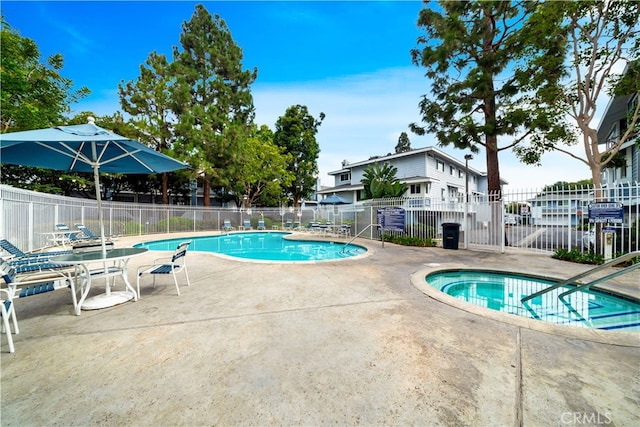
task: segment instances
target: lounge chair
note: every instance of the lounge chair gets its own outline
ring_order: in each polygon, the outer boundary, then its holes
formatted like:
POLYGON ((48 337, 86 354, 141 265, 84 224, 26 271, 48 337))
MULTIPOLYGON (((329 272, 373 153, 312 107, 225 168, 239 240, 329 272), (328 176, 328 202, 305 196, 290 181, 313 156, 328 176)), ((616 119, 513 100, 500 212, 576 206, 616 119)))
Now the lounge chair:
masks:
POLYGON ((6 239, 2 238, 0 241, 0 248, 10 255, 11 259, 33 259, 31 260, 40 259, 47 259, 53 256, 71 253, 71 250, 57 251, 48 252, 28 253, 24 252, 6 239))
POLYGON ((246 230, 252 230, 251 224, 250 220, 244 220, 243 223, 243 229, 246 230))
POLYGON ((15 267, 6 262, 6 260, 0 260, 0 274, 6 285, 12 301, 16 299, 40 294, 61 289, 69 289, 71 290, 74 307, 76 311, 78 306, 74 283, 73 268, 67 266, 65 271, 59 270, 55 271, 51 270, 32 273, 19 273, 15 267))
POLYGON ((295 221, 294 223, 293 221, 293 224, 291 228, 293 230, 299 230, 300 228, 300 223, 299 221, 295 221))
POLYGON ((77 238, 81 239, 79 238, 90 240, 100 240, 100 236, 96 235, 88 228, 83 224, 79 223, 76 223, 75 226, 81 232, 83 236, 77 238))
POLYGON ((223 223, 223 228, 222 226, 223 231, 229 231, 233 230, 234 227, 231 224, 230 220, 224 220, 223 223))
POLYGON ((15 306, 13 302, 12 293, 9 289, 0 289, 0 315, 2 319, 2 331, 6 334, 10 353, 14 353, 15 349, 12 337, 10 319, 12 320, 15 334, 19 334, 19 330, 17 320, 15 313, 15 306))
POLYGON ((153 283, 155 288, 155 276, 159 274, 172 274, 178 295, 180 295, 179 285, 177 278, 177 273, 184 271, 186 276, 187 286, 190 286, 189 278, 186 266, 186 254, 191 241, 186 241, 179 244, 171 258, 160 258, 155 260, 153 264, 139 267, 137 274, 137 289, 138 299, 141 299, 140 288, 140 277, 145 274, 150 274, 154 275, 153 283))
POLYGON ((59 243, 72 242, 78 240, 77 233, 72 231, 67 225, 63 223, 60 223, 55 226, 58 231, 66 232, 68 232, 63 234, 60 236, 60 240, 59 242, 57 239, 53 239, 55 243, 59 243))
POLYGON ((5 239, 0 239, 0 248, 10 255, 1 259, 11 266, 15 267, 17 273, 36 272, 55 269, 64 269, 69 266, 51 263, 49 260, 52 256, 67 254, 73 252, 69 250, 63 251, 33 253, 27 254, 5 239))
POLYGON ((264 220, 258 220, 257 230, 266 230, 265 224, 264 220))
POLYGON ((292 225, 292 221, 291 220, 287 220, 284 226, 284 230, 291 230, 292 225))

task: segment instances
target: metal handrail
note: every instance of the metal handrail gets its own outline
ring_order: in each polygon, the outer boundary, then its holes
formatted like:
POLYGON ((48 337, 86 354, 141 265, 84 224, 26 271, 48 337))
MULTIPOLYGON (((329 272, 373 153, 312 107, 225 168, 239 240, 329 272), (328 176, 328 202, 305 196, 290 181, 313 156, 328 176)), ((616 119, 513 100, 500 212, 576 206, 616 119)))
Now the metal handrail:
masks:
POLYGON ((637 263, 620 270, 612 273, 601 278, 599 278, 587 283, 578 285, 574 288, 567 291, 557 296, 561 299, 570 294, 579 290, 587 289, 594 285, 619 276, 623 275, 640 267, 640 263, 637 263))
MULTIPOLYGON (((615 265, 635 257, 640 256, 640 251, 634 251, 621 256, 570 278, 520 299, 522 303, 563 286, 571 284, 580 279, 588 276, 596 272, 615 265)), ((607 276, 605 277, 608 278, 615 277, 619 275, 624 274, 629 271, 627 267, 625 269, 607 276)))
MULTIPOLYGON (((367 226, 359 232, 351 239, 346 243, 345 243, 343 247, 339 252, 340 253, 344 253, 345 250, 350 243, 351 243, 363 233, 370 228, 374 226, 379 226, 379 224, 370 224, 367 226)), ((384 245, 384 240, 383 243, 384 245)))

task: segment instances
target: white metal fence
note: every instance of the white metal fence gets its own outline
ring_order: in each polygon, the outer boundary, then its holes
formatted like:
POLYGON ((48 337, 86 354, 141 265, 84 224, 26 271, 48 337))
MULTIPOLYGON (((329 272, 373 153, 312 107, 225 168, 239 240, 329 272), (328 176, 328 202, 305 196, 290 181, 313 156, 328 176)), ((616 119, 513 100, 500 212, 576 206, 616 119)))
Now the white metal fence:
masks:
MULTIPOLYGON (((380 238, 380 231, 376 228, 378 210, 387 207, 402 207, 405 217, 405 230, 391 232, 412 237, 442 239, 442 223, 459 223, 459 247, 479 248, 504 252, 506 247, 524 251, 552 252, 559 248, 589 250, 595 239, 595 234, 589 231, 589 207, 594 201, 594 188, 583 187, 578 189, 550 191, 512 191, 504 194, 502 201, 475 195, 466 204, 463 197, 439 199, 429 198, 404 198, 367 201, 359 204, 308 208, 262 208, 240 209, 210 208, 176 205, 161 205, 112 202, 103 202, 106 235, 139 235, 222 230, 223 220, 229 220, 238 229, 247 219, 255 230, 259 220, 264 220, 267 229, 284 228, 285 224, 298 222, 302 228, 312 221, 326 221, 351 225, 351 234, 374 239, 380 238)), ((33 192, 0 185, 0 237, 7 239, 25 251, 35 250, 47 245, 47 234, 59 223, 65 223, 71 227, 77 223, 83 223, 95 232, 99 232, 97 207, 95 201, 33 192)), ((615 239, 616 252, 638 251, 639 231, 637 226, 640 213, 640 185, 603 189, 605 199, 622 204, 622 221, 608 226, 615 239)))

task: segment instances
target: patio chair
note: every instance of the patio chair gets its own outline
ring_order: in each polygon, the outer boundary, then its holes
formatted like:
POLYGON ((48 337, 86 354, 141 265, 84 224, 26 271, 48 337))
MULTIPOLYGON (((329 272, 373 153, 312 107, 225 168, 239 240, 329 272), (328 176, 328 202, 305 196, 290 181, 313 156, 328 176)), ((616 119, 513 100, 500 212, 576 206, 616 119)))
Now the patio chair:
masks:
POLYGON ((257 230, 266 230, 265 224, 264 220, 258 220, 257 230))
POLYGON ((243 229, 246 230, 250 230, 252 229, 250 220, 244 220, 243 223, 243 229))
POLYGON ((184 271, 188 287, 190 284, 186 264, 186 254, 191 241, 186 241, 179 244, 171 258, 159 258, 155 260, 153 264, 140 266, 137 272, 137 289, 138 299, 141 299, 140 288, 140 278, 145 274, 152 274, 154 277, 153 284, 155 288, 155 276, 161 274, 172 274, 178 295, 180 295, 179 285, 177 278, 177 273, 184 271))
POLYGON ((229 231, 233 230, 234 227, 231 225, 231 221, 229 220, 224 220, 223 223, 223 228, 222 226, 223 231, 229 231))
POLYGON ((6 333, 10 353, 14 353, 15 349, 12 336, 10 318, 13 323, 14 333, 18 335, 19 331, 17 320, 15 313, 15 308, 10 289, 0 289, 0 315, 2 318, 2 332, 6 333), (7 296, 2 296, 3 293, 7 296))
POLYGON ((291 230, 292 225, 292 221, 291 220, 287 220, 284 226, 284 230, 291 230))

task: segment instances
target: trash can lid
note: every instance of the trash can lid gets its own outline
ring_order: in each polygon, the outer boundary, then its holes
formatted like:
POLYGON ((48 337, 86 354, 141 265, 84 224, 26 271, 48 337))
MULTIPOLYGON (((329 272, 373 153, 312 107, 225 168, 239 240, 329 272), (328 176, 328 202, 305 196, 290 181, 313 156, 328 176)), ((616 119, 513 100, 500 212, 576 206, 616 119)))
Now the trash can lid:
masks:
POLYGON ((453 227, 454 226, 458 227, 462 224, 456 223, 442 223, 443 228, 445 226, 449 226, 453 227))

